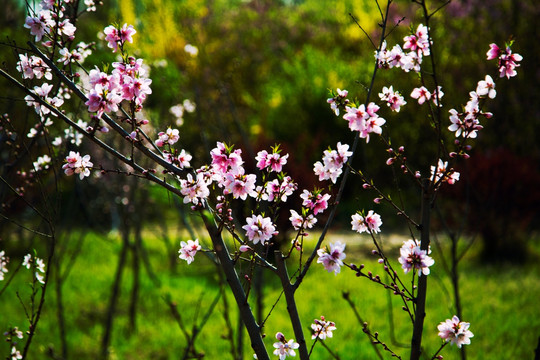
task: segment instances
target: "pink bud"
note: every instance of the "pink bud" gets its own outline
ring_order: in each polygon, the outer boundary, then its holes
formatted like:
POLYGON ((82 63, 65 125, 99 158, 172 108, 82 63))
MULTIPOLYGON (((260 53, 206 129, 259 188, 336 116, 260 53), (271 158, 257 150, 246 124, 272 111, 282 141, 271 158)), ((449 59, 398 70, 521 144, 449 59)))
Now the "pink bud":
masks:
POLYGON ((457 153, 456 152, 452 152, 448 155, 453 158, 457 156, 457 153))
POLYGON ((381 198, 376 198, 372 201, 374 201, 374 203, 379 204, 381 200, 381 198))
POLYGON ((390 165, 394 163, 395 159, 393 158, 388 158, 386 162, 386 165, 390 165))
POLYGON ((246 252, 252 250, 250 246, 246 245, 241 245, 239 249, 242 252, 246 252))
POLYGON ((404 146, 400 146, 398 150, 400 153, 404 152, 404 146))
POLYGON ((279 333, 276 333, 276 339, 282 342, 285 342, 285 338, 283 334, 281 332, 277 332, 279 333))
POLYGON ((422 177, 421 176, 421 173, 418 171, 415 172, 415 177, 418 178, 422 177))
POLYGON ((364 189, 368 189, 371 188, 371 185, 367 183, 364 183, 363 186, 364 189))

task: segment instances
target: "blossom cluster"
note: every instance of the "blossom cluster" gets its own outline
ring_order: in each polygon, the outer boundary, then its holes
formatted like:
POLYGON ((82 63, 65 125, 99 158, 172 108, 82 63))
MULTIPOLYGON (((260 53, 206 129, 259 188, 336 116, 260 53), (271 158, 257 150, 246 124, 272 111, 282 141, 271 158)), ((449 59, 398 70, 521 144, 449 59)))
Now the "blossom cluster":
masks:
POLYGON ((327 337, 329 338, 333 337, 332 331, 337 329, 334 322, 326 320, 324 316, 321 316, 321 319, 314 319, 314 323, 310 325, 313 331, 312 340, 318 338, 324 341, 327 337))
POLYGON ((494 43, 490 44, 490 48, 486 54, 488 60, 498 59, 498 66, 499 74, 501 78, 506 76, 509 79, 517 74, 515 68, 521 66, 517 63, 523 59, 521 55, 516 53, 512 53, 511 44, 506 46, 504 50, 494 43))
POLYGON ((470 338, 474 336, 472 332, 469 329, 470 323, 466 322, 462 322, 457 316, 453 316, 452 319, 448 319, 438 325, 439 334, 437 335, 447 342, 449 341, 451 344, 455 344, 459 349, 463 345, 467 345, 471 343, 470 338))
POLYGON ((89 78, 90 90, 88 94, 88 99, 85 103, 88 107, 88 112, 95 112, 99 118, 104 113, 119 111, 119 104, 124 100, 128 101, 132 103, 136 112, 142 110, 142 105, 148 94, 152 93, 150 86, 152 81, 147 76, 147 71, 143 64, 143 60, 132 57, 128 57, 125 62, 113 62, 114 69, 110 75, 97 69, 92 69, 89 74, 89 78))
POLYGON ((179 251, 179 258, 183 260, 187 261, 188 264, 191 264, 194 260, 194 258, 196 254, 199 250, 201 250, 198 239, 194 240, 188 240, 187 243, 183 241, 181 241, 180 245, 181 247, 179 251))
POLYGON ((384 86, 379 96, 382 101, 385 101, 392 111, 399 112, 401 107, 407 103, 404 98, 398 90, 394 91, 393 86, 388 87, 384 86))
POLYGON ((318 176, 320 181, 327 180, 331 180, 335 184, 338 178, 343 172, 343 167, 347 162, 348 158, 353 154, 349 149, 349 145, 338 142, 337 145, 337 150, 328 149, 324 151, 323 156, 323 162, 317 161, 314 165, 314 172, 316 176, 318 176))
POLYGON ((19 54, 19 60, 16 67, 17 71, 21 72, 24 79, 40 79, 44 78, 49 81, 52 80, 52 75, 51 71, 49 67, 42 59, 38 57, 33 55, 29 56, 26 54, 19 54))
POLYGON ((117 27, 112 25, 108 26, 104 29, 105 39, 108 43, 107 46, 112 49, 113 53, 117 51, 120 46, 121 50, 126 42, 133 43, 133 39, 132 36, 137 32, 132 25, 125 24, 121 27, 117 27))
POLYGON ((275 349, 273 354, 279 356, 279 360, 283 360, 287 358, 287 356, 295 357, 296 353, 294 350, 299 348, 299 344, 294 341, 294 339, 286 340, 285 336, 280 332, 276 333, 276 338, 278 341, 273 344, 275 349))
POLYGON ((417 100, 419 105, 426 103, 427 101, 432 100, 435 105, 440 105, 440 100, 444 95, 441 86, 438 86, 437 90, 430 92, 425 86, 421 86, 421 87, 413 89, 410 95, 412 98, 417 100))
POLYGON ((7 265, 9 262, 9 256, 8 258, 5 254, 5 251, 1 250, 3 251, 0 251, 0 281, 3 280, 4 280, 5 273, 9 272, 8 271, 7 265))
MULTIPOLYGON (((52 97, 48 96, 53 88, 53 84, 44 83, 40 86, 34 86, 34 89, 30 91, 52 106, 57 107, 61 106, 64 102, 63 97, 57 95, 52 97)), ((49 108, 36 101, 32 95, 28 95, 24 98, 28 106, 33 106, 37 114, 43 119, 49 114, 56 116, 55 112, 51 112, 49 108)))
POLYGON ((332 272, 333 271, 336 276, 339 273, 343 264, 343 259, 345 259, 346 255, 344 252, 345 248, 345 244, 338 241, 337 242, 330 244, 330 248, 322 248, 317 250, 318 258, 317 263, 321 263, 328 272, 332 272))
POLYGON ((44 281, 45 265, 43 260, 30 254, 28 254, 24 257, 23 261, 22 266, 30 270, 34 270, 35 272, 35 279, 42 284, 46 283, 44 281))
MULTIPOLYGON (((24 26, 25 28, 30 29, 30 33, 35 36, 35 42, 41 41, 44 37, 48 37, 54 34, 62 36, 66 36, 72 40, 76 31, 76 27, 72 24, 68 18, 61 20, 64 16, 65 9, 62 5, 58 11, 53 12, 50 2, 46 1, 42 1, 39 5, 39 10, 32 16, 27 16, 24 26)), ((44 42, 43 45, 52 47, 53 43, 52 39, 44 42)))
POLYGON ((428 28, 421 23, 414 34, 404 37, 404 41, 403 48, 397 44, 390 50, 387 49, 386 41, 384 41, 380 51, 375 51, 375 57, 379 67, 387 69, 395 67, 400 68, 407 73, 412 70, 416 72, 420 72, 423 56, 430 56, 430 43, 428 35, 428 28), (403 51, 405 50, 410 50, 407 52, 403 51))
POLYGON ((333 112, 334 112, 336 116, 339 116, 340 112, 340 108, 344 107, 350 102, 347 98, 348 94, 348 90, 342 90, 338 88, 336 92, 336 94, 332 93, 332 97, 327 99, 327 103, 329 103, 333 112))
POLYGON ((16 326, 11 328, 7 331, 3 333, 3 334, 5 338, 6 342, 10 343, 11 347, 11 352, 9 356, 5 359, 16 360, 21 359, 23 358, 21 353, 20 352, 16 347, 18 341, 13 338, 22 339, 23 339, 23 332, 18 329, 16 326))
POLYGON ((460 173, 452 169, 448 169, 448 162, 446 162, 439 158, 437 166, 431 166, 431 178, 434 183, 441 182, 445 182, 451 185, 456 184, 454 183, 460 179, 460 173))
POLYGON ((90 160, 90 155, 86 155, 82 156, 78 152, 70 151, 69 155, 65 159, 66 163, 63 165, 64 173, 69 176, 75 174, 79 174, 79 178, 82 180, 85 177, 90 176, 90 170, 93 166, 93 164, 90 160))
POLYGON ((246 235, 250 241, 252 241, 254 245, 259 242, 263 245, 275 235, 278 233, 275 228, 270 218, 259 215, 252 215, 252 217, 246 219, 247 224, 242 227, 246 232, 246 235))
POLYGON ((351 216, 352 222, 351 220, 352 230, 361 233, 365 232, 372 233, 379 233, 382 222, 380 215, 376 214, 373 210, 369 210, 367 215, 363 216, 363 214, 357 213, 351 216))
POLYGON ((287 154, 283 156, 280 155, 279 147, 277 146, 273 148, 273 152, 269 153, 265 150, 259 151, 255 159, 257 162, 257 167, 261 170, 267 169, 270 172, 274 172, 278 173, 282 171, 282 168, 287 162, 289 155, 287 154))
POLYGON ((407 273, 413 270, 417 270, 419 276, 424 275, 429 275, 430 271, 429 267, 433 265, 434 261, 431 257, 426 254, 431 251, 422 250, 419 243, 414 240, 406 240, 400 250, 400 256, 398 260, 402 265, 404 272, 407 273))
POLYGON ((492 117, 492 113, 481 111, 480 104, 480 100, 487 97, 491 99, 495 98, 496 95, 495 84, 491 76, 486 75, 485 79, 478 82, 476 90, 469 93, 470 97, 462 112, 452 109, 449 110, 450 114, 450 119, 451 125, 447 128, 451 131, 455 132, 455 137, 472 138, 477 138, 477 132, 484 127, 480 124, 480 116, 488 119, 492 117))
POLYGON ((342 117, 349 122, 349 127, 351 131, 358 131, 361 138, 365 138, 367 143, 369 142, 370 134, 374 133, 380 135, 382 132, 382 127, 380 127, 386 123, 386 120, 380 117, 376 112, 381 108, 371 101, 366 107, 363 103, 359 107, 347 106, 345 108, 347 113, 342 117))

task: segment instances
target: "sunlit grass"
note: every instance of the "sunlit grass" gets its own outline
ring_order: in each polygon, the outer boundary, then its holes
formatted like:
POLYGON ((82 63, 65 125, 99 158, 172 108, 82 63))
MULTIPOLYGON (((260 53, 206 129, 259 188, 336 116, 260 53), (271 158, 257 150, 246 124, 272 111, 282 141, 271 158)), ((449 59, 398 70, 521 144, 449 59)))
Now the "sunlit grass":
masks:
MULTIPOLYGON (((219 290, 216 268, 205 256, 199 254, 191 267, 180 261, 171 269, 165 255, 165 246, 159 237, 148 235, 145 242, 153 270, 160 284, 153 284, 142 264, 139 302, 135 330, 129 323, 129 302, 133 275, 130 256, 123 277, 121 296, 118 303, 110 352, 113 359, 181 359, 186 341, 165 300, 169 298, 175 302, 189 332, 195 322, 200 323, 219 290)), ((500 359, 531 358, 540 330, 537 301, 540 296, 540 270, 533 264, 518 266, 483 266, 471 261, 463 261, 461 277, 463 320, 470 322, 474 337, 471 345, 466 347, 470 359, 500 359)), ((368 322, 370 330, 380 332, 380 338, 404 358, 408 358, 408 347, 411 325, 410 319, 401 309, 400 298, 390 296, 380 287, 344 268, 338 276, 328 273, 316 263, 296 294, 308 344, 311 347, 309 325, 322 315, 336 323, 337 329, 332 339, 325 343, 343 359, 377 359, 376 353, 350 308, 341 296, 343 291, 348 292, 364 322, 368 322), (389 323, 389 300, 392 304, 393 326, 389 323)), ((104 321, 121 244, 118 236, 106 237, 87 234, 82 250, 63 288, 69 358, 77 359, 96 359, 99 354, 104 321)), ((450 283, 443 273, 441 262, 438 258, 430 278, 424 344, 426 354, 433 354, 441 344, 436 327, 438 323, 454 315, 450 283)), ((207 359, 229 359, 230 345, 226 340, 227 330, 223 314, 227 313, 236 333, 238 318, 231 295, 227 290, 229 309, 220 300, 196 342, 197 350, 205 353, 207 359)), ((60 346, 54 282, 48 288, 48 298, 29 359, 46 359, 50 350, 59 355, 60 346)), ((28 300, 30 275, 23 269, 0 299, 0 326, 4 329, 12 325, 24 328, 26 322, 22 308, 15 294, 17 290, 24 302, 28 300)), ((282 297, 264 327, 265 342, 270 350, 277 330, 283 332, 287 338, 295 338, 288 321, 285 301, 282 297)), ((366 265, 366 269, 382 275, 381 267, 361 243, 361 238, 348 242, 348 261, 366 265)), ((273 274, 266 274, 264 280, 263 302, 266 315, 279 296, 279 281, 273 274)), ((443 352, 445 359, 460 359, 458 348, 448 346, 443 352)), ((311 359, 330 359, 329 353, 318 344, 311 359)), ((247 334, 244 338, 244 359, 250 359, 252 355, 247 334)), ((1 354, 8 354, 6 343, 0 345, 1 354)))

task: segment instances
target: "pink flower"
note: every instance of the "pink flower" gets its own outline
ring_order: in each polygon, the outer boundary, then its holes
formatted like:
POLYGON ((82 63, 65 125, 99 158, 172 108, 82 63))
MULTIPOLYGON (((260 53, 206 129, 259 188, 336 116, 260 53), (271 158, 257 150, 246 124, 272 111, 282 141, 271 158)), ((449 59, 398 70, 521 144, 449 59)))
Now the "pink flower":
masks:
POLYGON ((511 44, 507 46, 504 51, 499 48, 496 44, 492 43, 486 55, 488 60, 498 59, 498 65, 499 69, 500 77, 505 77, 509 78, 515 76, 517 73, 515 68, 521 66, 516 63, 523 59, 521 55, 517 54, 513 54, 511 48, 511 44))
POLYGON ((62 168, 64 169, 65 174, 69 176, 75 174, 79 174, 81 181, 85 177, 90 176, 90 170, 94 164, 90 160, 90 155, 85 155, 82 158, 78 152, 70 151, 69 155, 65 157, 66 164, 64 164, 62 168))
POLYGON ((126 42, 133 43, 133 41, 132 37, 136 32, 136 31, 132 25, 130 25, 124 24, 118 33, 120 41, 124 43, 126 42))
POLYGON ((294 341, 294 339, 287 341, 282 333, 278 332, 275 337, 280 341, 274 343, 273 345, 275 349, 273 354, 279 356, 279 360, 284 360, 288 356, 294 357, 296 354, 294 350, 298 348, 299 344, 294 341))
POLYGON ((192 158, 192 156, 183 149, 182 149, 180 153, 177 158, 179 167, 183 169, 185 168, 189 168, 190 166, 190 162, 192 158))
POLYGON ((406 101, 405 101, 403 96, 397 91, 394 92, 393 87, 393 86, 388 87, 383 87, 382 91, 379 95, 380 99, 387 102, 387 105, 392 109, 390 110, 398 112, 400 111, 400 107, 406 104, 406 101))
POLYGON ((198 172, 195 178, 190 174, 187 175, 187 179, 180 180, 180 192, 184 197, 183 202, 188 203, 190 202, 195 205, 202 205, 208 197, 210 193, 208 186, 207 180, 205 178, 205 174, 201 172, 198 172))
POLYGON ((431 175, 435 182, 441 181, 446 182, 451 185, 458 181, 461 173, 451 170, 453 169, 447 170, 448 163, 441 160, 443 159, 439 159, 437 167, 431 165, 431 175))
POLYGON ((352 230, 356 231, 359 233, 368 232, 377 233, 381 232, 380 227, 382 225, 382 221, 379 214, 375 214, 373 210, 369 210, 368 214, 364 217, 358 213, 352 215, 351 220, 352 230))
POLYGON ((35 77, 40 80, 43 77, 48 80, 52 80, 52 74, 50 69, 47 64, 44 63, 42 59, 38 57, 33 55, 29 57, 25 54, 19 54, 19 59, 20 59, 17 63, 17 70, 23 74, 23 78, 33 79, 35 77))
POLYGON ((435 105, 439 105, 440 101, 444 95, 444 93, 441 86, 438 86, 438 90, 434 90, 432 94, 431 95, 432 100, 435 105))
POLYGON ((156 140, 156 145, 160 147, 161 147, 166 143, 170 145, 174 145, 179 139, 179 130, 177 129, 173 129, 169 128, 164 132, 159 132, 158 135, 158 140, 156 140))
POLYGON ((500 48, 494 43, 493 43, 489 45, 490 47, 490 48, 486 54, 487 56, 487 60, 491 60, 496 59, 498 58, 501 52, 500 48))
POLYGON ((361 138, 365 138, 367 143, 369 140, 369 134, 371 133, 382 134, 382 130, 381 126, 387 121, 377 115, 379 108, 375 103, 372 102, 368 104, 367 108, 362 104, 357 108, 345 106, 347 113, 342 117, 349 122, 349 128, 353 131, 358 131, 361 138))
POLYGON ((194 259, 194 257, 199 250, 201 250, 201 246, 199 244, 198 239, 194 240, 196 241, 190 240, 188 240, 188 242, 181 241, 181 247, 179 251, 179 258, 187 261, 188 265, 192 263, 194 259))
POLYGON ((340 271, 341 266, 343 266, 343 260, 346 256, 345 252, 344 254, 345 245, 338 241, 337 243, 330 244, 330 249, 324 248, 318 249, 317 253, 319 257, 316 263, 321 263, 328 272, 332 272, 333 271, 336 276, 340 271))
POLYGON ((480 97, 487 96, 492 99, 496 96, 495 84, 491 76, 487 75, 486 74, 485 80, 479 81, 476 90, 476 94, 480 97))
POLYGON ((516 63, 522 60, 522 56, 518 54, 512 54, 511 49, 508 47, 505 54, 501 55, 499 62, 499 66, 500 77, 506 76, 508 79, 513 76, 517 75, 515 68, 521 66, 516 63))
POLYGON ((313 324, 311 324, 312 331, 313 329, 312 339, 320 338, 318 339, 324 340, 328 337, 329 338, 333 337, 332 331, 336 330, 335 323, 331 321, 326 321, 324 316, 321 316, 321 320, 315 319, 313 324))
POLYGON ((108 47, 114 50, 112 52, 116 52, 118 48, 118 44, 117 43, 119 40, 118 31, 116 27, 112 25, 110 25, 105 28, 103 32, 106 36, 105 39, 108 43, 108 47))
POLYGON ((125 24, 119 29, 114 26, 110 25, 104 29, 104 34, 106 35, 105 40, 108 41, 108 47, 112 49, 115 53, 118 49, 119 43, 122 47, 125 42, 133 43, 132 37, 136 32, 132 25, 125 24))
POLYGON ((45 34, 49 33, 52 26, 56 23, 52 20, 50 10, 41 10, 36 17, 27 16, 24 27, 30 29, 30 33, 35 36, 35 40, 36 42, 41 40, 45 34))
POLYGON ((212 163, 212 167, 218 172, 224 174, 228 172, 236 173, 240 172, 243 164, 244 163, 241 156, 241 150, 238 149, 233 151, 233 146, 230 147, 223 143, 217 141, 217 147, 211 150, 212 163))
POLYGON ((423 86, 422 87, 413 89, 410 96, 413 98, 418 100, 418 104, 422 105, 424 102, 429 101, 431 97, 431 93, 428 89, 423 86))
POLYGON ((296 211, 291 209, 290 211, 291 215, 289 219, 291 223, 295 230, 305 229, 313 227, 317 221, 317 220, 312 214, 305 216, 300 215, 296 211))
POLYGON ((262 245, 265 245, 265 242, 272 238, 272 237, 278 233, 275 228, 271 221, 268 217, 264 218, 260 215, 252 215, 252 218, 246 218, 247 224, 242 227, 246 231, 246 235, 250 241, 256 244, 260 241, 262 245))
POLYGON ((351 131, 361 131, 365 129, 365 121, 369 118, 369 114, 367 113, 364 105, 362 103, 358 108, 346 106, 346 114, 342 117, 349 122, 349 127, 351 131))
POLYGON ((76 31, 76 27, 68 20, 70 19, 66 19, 64 20, 58 24, 58 28, 59 32, 69 37, 74 37, 75 31, 76 31))
POLYGON ((337 91, 337 95, 331 98, 327 98, 327 103, 329 103, 333 112, 334 112, 336 116, 339 116, 340 110, 340 106, 344 106, 349 101, 345 98, 349 95, 347 90, 342 90, 338 88, 337 91))
POLYGON ((277 146, 273 149, 273 153, 269 154, 266 150, 259 151, 255 159, 257 160, 257 167, 261 170, 268 168, 271 173, 273 171, 278 173, 282 171, 282 166, 287 163, 288 154, 281 156, 279 152, 279 147, 277 146))
POLYGON ((266 194, 266 200, 271 202, 274 201, 279 201, 286 202, 288 197, 297 189, 297 184, 293 182, 292 178, 289 176, 285 176, 280 184, 279 179, 275 179, 272 181, 267 183, 265 188, 266 194))
POLYGON ((474 336, 472 332, 469 329, 471 323, 465 322, 461 322, 457 316, 453 316, 453 318, 440 323, 438 326, 439 334, 437 335, 447 342, 449 341, 453 344, 457 345, 459 349, 463 345, 467 345, 471 343, 470 338, 474 336))
POLYGON ((225 195, 232 194, 235 199, 240 198, 244 200, 249 196, 255 196, 255 187, 256 177, 254 174, 250 174, 244 175, 243 170, 237 174, 227 173, 225 174, 223 180, 222 185, 224 188, 223 192, 225 195))
POLYGON ((314 165, 314 173, 318 176, 320 181, 327 180, 331 180, 335 184, 338 178, 342 173, 342 168, 352 154, 352 152, 348 151, 349 145, 338 142, 337 146, 337 150, 329 149, 324 151, 323 158, 323 163, 317 161, 314 165))
POLYGON ((35 271, 34 275, 35 275, 36 280, 42 284, 44 284, 45 283, 44 278, 45 268, 45 264, 43 260, 30 254, 26 254, 23 260, 22 266, 26 267, 27 269, 35 271))
POLYGON ((428 29, 424 24, 420 24, 417 29, 416 33, 412 35, 404 37, 405 42, 402 49, 409 49, 415 52, 420 56, 429 56, 430 54, 428 34, 428 29))
POLYGON ((330 194, 322 194, 318 191, 310 192, 305 189, 300 196, 303 200, 303 206, 313 211, 313 214, 316 215, 321 212, 321 213, 328 208, 328 201, 330 198, 330 194))
POLYGON ((0 281, 4 280, 4 274, 8 272, 7 264, 9 263, 9 257, 5 256, 5 252, 3 250, 1 251, 0 252, 0 281))
POLYGON ((420 246, 413 240, 409 240, 404 242, 404 243, 400 250, 400 256, 398 260, 402 265, 404 272, 407 273, 413 269, 418 270, 418 275, 428 275, 430 271, 429 267, 434 264, 434 260, 429 256, 425 250, 421 250, 420 246))
POLYGON ((290 357, 296 356, 296 352, 294 350, 299 348, 301 346, 292 339, 288 341, 282 333, 278 332, 275 337, 280 341, 274 343, 274 348, 277 350, 274 350, 274 355, 278 355, 280 360, 284 360, 288 356, 292 356, 290 357))

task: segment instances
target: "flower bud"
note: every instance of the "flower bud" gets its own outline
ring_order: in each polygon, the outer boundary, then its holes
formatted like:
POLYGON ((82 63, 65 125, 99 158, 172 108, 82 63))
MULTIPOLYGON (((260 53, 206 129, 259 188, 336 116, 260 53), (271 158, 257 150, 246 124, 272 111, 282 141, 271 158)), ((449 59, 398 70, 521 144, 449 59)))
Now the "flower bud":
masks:
POLYGON ((239 249, 242 252, 246 252, 252 250, 250 246, 246 245, 241 245, 239 249))

